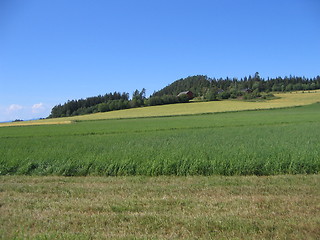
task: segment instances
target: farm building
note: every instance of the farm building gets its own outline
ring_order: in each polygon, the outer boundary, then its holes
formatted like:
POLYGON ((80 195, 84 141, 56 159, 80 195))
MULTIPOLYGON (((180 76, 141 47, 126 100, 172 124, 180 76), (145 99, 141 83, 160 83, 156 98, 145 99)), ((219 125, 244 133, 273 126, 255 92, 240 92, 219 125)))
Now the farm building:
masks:
POLYGON ((193 92, 189 91, 184 91, 186 92, 182 92, 177 95, 180 96, 187 95, 189 99, 192 99, 193 97, 193 92))
POLYGON ((244 88, 246 89, 242 89, 241 92, 248 93, 252 93, 252 89, 248 88, 244 88))

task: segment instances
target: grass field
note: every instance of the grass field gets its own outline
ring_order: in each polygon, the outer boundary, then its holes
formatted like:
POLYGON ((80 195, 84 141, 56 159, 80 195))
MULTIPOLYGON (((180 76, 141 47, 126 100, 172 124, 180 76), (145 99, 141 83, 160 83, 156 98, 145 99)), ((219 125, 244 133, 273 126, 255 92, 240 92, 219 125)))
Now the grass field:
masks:
POLYGON ((7 123, 0 123, 0 126, 17 126, 36 125, 59 124, 65 124, 72 123, 72 121, 99 120, 106 119, 140 118, 143 117, 170 116, 195 114, 210 113, 236 111, 264 109, 283 108, 297 106, 301 106, 320 102, 320 90, 314 90, 316 91, 285 93, 278 93, 274 95, 278 98, 271 100, 266 100, 264 101, 260 100, 256 102, 250 101, 229 100, 208 102, 199 102, 167 105, 138 108, 101 113, 70 117, 39 120, 35 121, 31 121, 7 123))
POLYGON ((151 176, 168 175, 259 175, 319 173, 320 169, 320 103, 307 106, 283 109, 238 112, 170 117, 87 121, 66 125, 29 126, 21 127, 5 127, 0 129, 1 136, 0 153, 0 175, 14 174, 27 175, 49 175, 82 176, 92 175, 107 176, 134 175, 147 175, 151 176))
POLYGON ((60 177, 0 176, 0 239, 7 239, 262 239, 320 239, 320 175, 280 176, 258 177, 254 176, 244 177, 223 177, 219 176, 201 177, 76 177, 69 178, 60 177))

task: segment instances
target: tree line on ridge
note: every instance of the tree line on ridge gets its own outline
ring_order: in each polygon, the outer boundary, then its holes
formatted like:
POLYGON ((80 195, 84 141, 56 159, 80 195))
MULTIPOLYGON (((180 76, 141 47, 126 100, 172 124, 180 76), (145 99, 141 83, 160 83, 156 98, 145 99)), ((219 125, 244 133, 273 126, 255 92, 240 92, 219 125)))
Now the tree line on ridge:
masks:
POLYGON ((67 101, 66 103, 57 105, 52 108, 51 113, 48 118, 64 117, 111 111, 138 107, 190 102, 190 98, 186 95, 178 96, 179 93, 186 91, 191 91, 194 97, 199 101, 210 101, 234 98, 250 99, 260 97, 272 96, 271 92, 284 92, 297 91, 301 90, 306 91, 320 89, 320 75, 314 78, 296 77, 297 76, 270 78, 266 79, 260 78, 259 73, 257 72, 252 76, 250 75, 241 79, 233 78, 210 78, 204 75, 190 76, 186 78, 178 80, 158 91, 153 93, 150 97, 146 98, 146 91, 143 87, 142 91, 136 90, 130 99, 129 93, 123 92, 124 93, 116 92, 83 99, 67 101))

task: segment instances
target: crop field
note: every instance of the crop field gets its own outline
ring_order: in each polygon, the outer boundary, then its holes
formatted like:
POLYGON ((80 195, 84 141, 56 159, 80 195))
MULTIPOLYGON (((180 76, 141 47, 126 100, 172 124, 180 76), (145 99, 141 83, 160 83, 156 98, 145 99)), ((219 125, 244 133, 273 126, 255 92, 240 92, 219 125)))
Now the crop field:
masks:
POLYGON ((170 175, 184 176, 189 175, 264 175, 287 174, 315 174, 320 172, 320 103, 306 106, 282 109, 222 113, 182 116, 150 118, 85 121, 66 125, 54 125, 7 127, 0 128, 0 175, 20 175, 107 176, 145 175, 149 176, 170 175))

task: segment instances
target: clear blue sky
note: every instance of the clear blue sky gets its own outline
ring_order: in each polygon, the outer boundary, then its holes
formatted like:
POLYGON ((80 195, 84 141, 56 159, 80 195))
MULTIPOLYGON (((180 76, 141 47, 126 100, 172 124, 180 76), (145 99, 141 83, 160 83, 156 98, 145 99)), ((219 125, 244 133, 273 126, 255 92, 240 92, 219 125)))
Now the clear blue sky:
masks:
POLYGON ((0 0, 0 121, 47 117, 54 105, 73 99, 83 98, 116 91, 132 93, 136 89, 147 88, 147 96, 178 79, 193 75, 202 74, 212 77, 242 77, 259 72, 262 78, 291 75, 313 77, 320 74, 320 0, 312 0, 145 0, 0 0))

